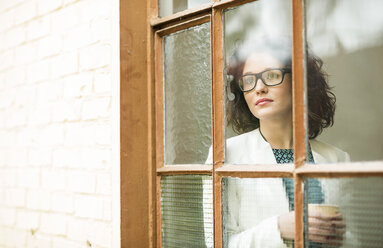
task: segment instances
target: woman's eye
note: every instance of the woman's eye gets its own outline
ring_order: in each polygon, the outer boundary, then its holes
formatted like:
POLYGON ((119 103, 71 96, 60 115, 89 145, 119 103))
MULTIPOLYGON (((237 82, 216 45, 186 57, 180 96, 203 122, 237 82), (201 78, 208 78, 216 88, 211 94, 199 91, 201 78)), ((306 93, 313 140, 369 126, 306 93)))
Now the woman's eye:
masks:
POLYGON ((249 77, 245 79, 245 83, 248 84, 252 84, 252 80, 253 82, 252 78, 249 77))
POLYGON ((269 73, 268 77, 266 77, 272 79, 277 77, 277 74, 273 73, 269 73))
POLYGON ((276 73, 269 73, 267 77, 269 79, 276 79, 280 76, 276 73))

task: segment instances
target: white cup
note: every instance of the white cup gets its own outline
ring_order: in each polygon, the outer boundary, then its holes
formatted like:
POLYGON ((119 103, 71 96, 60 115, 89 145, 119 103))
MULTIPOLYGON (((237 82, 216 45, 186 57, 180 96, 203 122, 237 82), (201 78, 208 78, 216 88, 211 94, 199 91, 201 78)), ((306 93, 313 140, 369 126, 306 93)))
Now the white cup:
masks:
POLYGON ((308 204, 308 210, 310 214, 310 211, 315 211, 320 213, 325 216, 334 216, 338 214, 339 212, 339 207, 335 205, 325 204, 308 204))

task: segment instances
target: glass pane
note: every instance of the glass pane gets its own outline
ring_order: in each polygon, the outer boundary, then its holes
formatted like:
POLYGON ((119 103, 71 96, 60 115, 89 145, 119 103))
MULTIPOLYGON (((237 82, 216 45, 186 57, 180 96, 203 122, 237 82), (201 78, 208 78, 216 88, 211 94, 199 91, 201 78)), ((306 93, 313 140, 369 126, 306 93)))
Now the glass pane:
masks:
POLYGON ((247 247, 258 248, 293 247, 295 225, 294 216, 294 186, 292 178, 224 178, 222 181, 222 200, 223 204, 222 208, 223 218, 223 239, 224 247, 234 248, 247 247))
POLYGON ((383 241, 383 178, 372 177, 370 178, 364 178, 316 179, 307 179, 305 182, 305 201, 308 197, 308 208, 308 219, 305 220, 305 229, 307 230, 306 241, 306 247, 336 247, 359 248, 375 248, 382 247, 383 241), (312 194, 306 192, 314 192, 313 188, 318 188, 319 185, 323 191, 312 194))
POLYGON ((203 4, 209 3, 212 1, 210 0, 158 0, 159 12, 159 16, 162 17, 170 15, 187 9, 191 9, 199 6, 203 4))
POLYGON ((334 120, 333 127, 325 130, 319 139, 333 146, 321 143, 322 148, 319 153, 330 155, 326 157, 323 162, 335 162, 342 161, 347 155, 331 146, 337 147, 349 154, 352 161, 371 160, 381 160, 383 156, 383 133, 381 129, 383 125, 383 110, 381 100, 383 96, 383 78, 381 74, 383 61, 383 1, 379 0, 323 0, 319 1, 307 1, 307 39, 309 48, 307 61, 308 77, 307 82, 308 86, 309 132, 312 138, 319 134, 324 126, 331 126, 334 120), (336 111, 334 116, 334 94, 336 98, 336 111))
POLYGON ((212 176, 202 175, 181 175, 179 176, 163 176, 161 179, 161 203, 162 225, 162 247, 166 248, 171 247, 213 247, 213 207, 212 176))
POLYGON ((164 90, 165 112, 164 116, 165 132, 164 137, 165 141, 165 164, 169 165, 174 164, 183 164, 204 163, 206 159, 208 149, 212 142, 211 133, 211 80, 210 35, 210 23, 206 23, 201 25, 169 35, 164 38, 164 90))
POLYGON ((225 111, 226 115, 226 153, 225 162, 232 164, 274 164, 278 162, 273 153, 272 149, 292 149, 293 144, 292 137, 292 108, 291 41, 291 1, 279 0, 261 0, 228 10, 224 12, 224 38, 226 95, 225 111))

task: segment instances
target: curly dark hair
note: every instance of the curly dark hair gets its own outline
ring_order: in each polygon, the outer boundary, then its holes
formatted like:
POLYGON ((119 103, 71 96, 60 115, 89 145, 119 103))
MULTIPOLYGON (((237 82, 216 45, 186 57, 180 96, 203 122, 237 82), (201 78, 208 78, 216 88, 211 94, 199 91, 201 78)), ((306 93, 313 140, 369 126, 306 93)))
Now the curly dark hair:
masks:
MULTIPOLYGON (((333 92, 331 92, 332 88, 328 84, 328 76, 323 69, 323 61, 318 57, 309 52, 307 58, 307 96, 308 94, 309 139, 314 139, 326 128, 333 125, 335 109, 336 98, 333 92)), ((226 99, 226 116, 227 124, 232 126, 233 130, 239 134, 251 131, 259 127, 259 119, 254 116, 250 111, 244 97, 243 93, 240 89, 237 82, 242 74, 245 62, 248 56, 258 50, 253 46, 241 46, 247 49, 241 59, 239 48, 233 55, 230 63, 227 67, 227 73, 230 77, 229 87, 232 94, 234 94, 234 100, 226 99)), ((285 64, 285 68, 291 68, 291 53, 287 52, 291 47, 288 42, 275 42, 268 40, 266 49, 262 46, 262 52, 267 52, 280 61, 285 64), (285 51, 281 53, 282 49, 285 51)))

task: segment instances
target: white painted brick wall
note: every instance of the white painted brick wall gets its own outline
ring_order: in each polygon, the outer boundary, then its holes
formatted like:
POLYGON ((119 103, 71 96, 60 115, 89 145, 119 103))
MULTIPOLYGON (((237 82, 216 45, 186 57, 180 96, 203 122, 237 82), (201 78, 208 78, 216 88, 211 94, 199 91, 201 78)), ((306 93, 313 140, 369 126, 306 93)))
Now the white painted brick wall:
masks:
POLYGON ((68 53, 60 54, 57 58, 52 59, 51 66, 51 72, 53 77, 59 77, 78 72, 78 56, 77 52, 72 52, 68 53))
POLYGON ((1 185, 5 188, 16 187, 16 169, 10 168, 8 169, 3 170, 2 177, 2 181, 3 185, 1 185))
POLYGON ((29 211, 25 210, 21 210, 17 211, 17 217, 16 224, 18 228, 23 229, 28 229, 26 230, 34 229, 34 230, 38 228, 39 227, 40 213, 36 212, 29 211))
POLYGON ((41 81, 47 80, 49 78, 50 66, 50 60, 41 60, 41 61, 34 63, 28 66, 26 76, 27 74, 27 77, 28 83, 35 83, 41 81))
POLYGON ((30 166, 48 166, 52 164, 52 149, 48 148, 36 148, 29 150, 28 160, 30 166))
POLYGON ((67 217, 65 214, 49 213, 42 213, 41 216, 41 223, 40 228, 41 232, 46 234, 61 235, 65 235, 67 232, 67 217))
POLYGON ((75 171, 70 171, 67 176, 71 180, 68 184, 68 189, 74 192, 79 193, 86 193, 91 194, 95 193, 96 177, 94 173, 89 172, 75 171))
MULTIPOLYGON (((69 248, 67 247, 74 248, 85 248, 89 247, 89 246, 85 244, 81 244, 81 246, 79 243, 72 241, 68 239, 60 238, 54 238, 52 241, 52 247, 57 248, 69 248)), ((81 243, 83 243, 82 241, 81 243)), ((40 247, 39 245, 38 247, 40 247)))
POLYGON ((27 245, 27 239, 28 233, 27 231, 11 227, 1 227, 0 230, 3 236, 0 240, 0 244, 1 244, 5 247, 26 247, 27 245))
POLYGON ((1 208, 0 209, 0 223, 4 226, 14 226, 16 222, 16 209, 14 208, 7 207, 3 207, 1 208))
POLYGON ((25 207, 25 189, 17 188, 10 188, 5 190, 5 205, 9 207, 25 207))
POLYGON ((78 241, 83 240, 87 240, 92 247, 103 247, 107 246, 107 244, 111 242, 111 229, 107 222, 101 221, 89 221, 79 218, 73 218, 69 220, 68 229, 68 237, 72 240, 76 240, 78 241))
POLYGON ((38 9, 38 13, 39 15, 43 15, 55 10, 62 6, 62 0, 39 0, 38 9))
POLYGON ((106 66, 110 64, 111 56, 111 50, 110 46, 101 44, 97 44, 83 49, 80 54, 80 66, 81 70, 88 70, 95 69, 106 66))
POLYGON ((37 5, 36 1, 24 1, 23 3, 14 9, 14 23, 16 24, 20 24, 25 22, 31 19, 37 15, 37 5))
POLYGON ((34 247, 43 248, 48 248, 52 247, 52 241, 49 237, 39 234, 31 235, 30 233, 27 237, 27 248, 36 248, 34 247))
POLYGON ((69 213, 68 214, 74 213, 74 195, 72 194, 58 192, 53 194, 52 195, 52 201, 51 205, 52 207, 52 211, 59 212, 69 213))
MULTIPOLYGON (((14 65, 17 66, 23 65, 30 64, 33 62, 36 62, 37 52, 37 42, 33 43, 28 43, 24 45, 16 47, 14 49, 15 56, 14 60, 14 65)), ((13 45, 15 44, 10 44, 13 45)))
POLYGON ((39 40, 38 45, 38 59, 46 58, 47 57, 51 57, 59 54, 62 48, 62 44, 63 42, 60 34, 51 34, 39 40))
POLYGON ((5 48, 9 48, 12 47, 17 46, 24 42, 26 38, 26 28, 23 26, 19 26, 5 32, 5 48))
POLYGON ((78 217, 86 218, 99 219, 103 219, 103 215, 104 201, 102 198, 98 197, 90 196, 80 195, 76 197, 75 202, 75 216, 78 217))
POLYGON ((83 107, 83 112, 82 114, 83 120, 91 120, 98 119, 103 117, 107 117, 110 113, 109 108, 110 110, 110 104, 111 102, 109 97, 102 97, 104 98, 100 98, 88 100, 85 101, 83 107))
POLYGON ((49 34, 50 30, 50 16, 44 16, 44 17, 37 19, 28 23, 27 26, 27 40, 29 41, 33 40, 38 39, 49 34))
POLYGON ((0 216, 0 248, 18 247, 61 248, 112 247, 113 227, 113 204, 119 204, 119 199, 113 200, 112 180, 113 172, 112 157, 113 149, 118 149, 113 142, 114 124, 116 120, 112 113, 113 93, 112 79, 117 70, 113 66, 113 52, 118 44, 118 38, 113 36, 113 25, 118 25, 115 18, 118 14, 118 0, 1 0, 0 5, 0 216))
POLYGON ((66 171, 60 170, 52 170, 54 171, 43 170, 41 174, 41 187, 45 189, 54 191, 58 190, 58 191, 62 190, 63 191, 66 189, 67 185, 66 171))
POLYGON ((26 167, 28 168, 23 168, 17 172, 17 185, 22 187, 25 188, 36 188, 40 187, 40 168, 30 168, 26 167))
POLYGON ((51 209, 50 204, 51 206, 50 201, 51 195, 48 190, 38 189, 36 190, 28 190, 27 192, 26 201, 26 205, 27 209, 38 210, 42 210, 48 211, 51 209))

